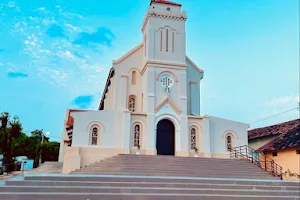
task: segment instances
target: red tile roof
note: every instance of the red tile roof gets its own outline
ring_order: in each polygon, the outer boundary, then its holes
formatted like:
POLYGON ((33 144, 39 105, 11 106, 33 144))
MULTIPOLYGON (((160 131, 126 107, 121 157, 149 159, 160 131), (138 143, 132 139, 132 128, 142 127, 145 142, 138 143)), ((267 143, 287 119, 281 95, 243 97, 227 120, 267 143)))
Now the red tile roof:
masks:
POLYGON ((71 126, 73 125, 74 121, 73 117, 72 117, 69 115, 73 112, 86 112, 90 110, 82 110, 70 109, 68 115, 67 121, 66 125, 71 126))
POLYGON ((248 131, 248 139, 250 140, 254 139, 259 138, 270 136, 278 136, 282 134, 286 133, 298 126, 299 126, 300 120, 299 119, 293 120, 286 122, 269 126, 260 128, 253 129, 248 131))
POLYGON ((268 136, 273 135, 277 135, 277 137, 258 149, 256 150, 259 152, 266 152, 282 150, 289 149, 296 149, 300 148, 300 119, 295 119, 297 120, 293 120, 286 122, 266 127, 260 128, 255 129, 248 131, 248 136, 249 140, 268 136))
POLYGON ((152 3, 156 3, 163 4, 171 5, 181 7, 181 4, 175 3, 170 1, 162 0, 151 0, 150 5, 152 5, 152 3))
POLYGON ((263 146, 258 149, 257 151, 262 152, 266 152, 282 150, 291 149, 300 149, 300 125, 298 122, 298 126, 283 134, 279 136, 263 146))

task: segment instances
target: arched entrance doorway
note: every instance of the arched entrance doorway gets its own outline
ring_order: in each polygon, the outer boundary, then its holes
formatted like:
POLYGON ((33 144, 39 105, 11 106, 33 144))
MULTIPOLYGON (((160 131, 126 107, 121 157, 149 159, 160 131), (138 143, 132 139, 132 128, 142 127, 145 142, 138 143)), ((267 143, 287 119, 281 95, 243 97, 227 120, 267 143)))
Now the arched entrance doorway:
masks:
POLYGON ((169 120, 165 119, 160 121, 159 121, 157 125, 156 142, 157 155, 175 155, 175 131, 173 123, 169 120))

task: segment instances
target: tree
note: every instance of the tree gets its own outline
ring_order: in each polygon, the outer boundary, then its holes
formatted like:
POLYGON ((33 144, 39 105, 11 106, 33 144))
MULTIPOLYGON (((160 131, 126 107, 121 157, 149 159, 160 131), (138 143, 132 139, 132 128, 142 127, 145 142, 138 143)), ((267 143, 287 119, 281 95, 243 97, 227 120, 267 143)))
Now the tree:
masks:
MULTIPOLYGON (((6 144, 7 138, 7 136, 6 131, 8 123, 9 117, 9 113, 5 112, 4 112, 2 113, 1 113, 0 117, 1 127, 0 125, 0 130, 4 138, 3 141, 3 146, 2 150, 3 154, 8 150, 6 150, 7 146, 7 142, 6 144)), ((3 160, 5 160, 4 158, 3 160)))
POLYGON ((57 142, 45 142, 42 147, 42 162, 49 161, 57 161, 58 159, 59 154, 59 150, 60 144, 57 142))
POLYGON ((47 161, 58 161, 59 146, 59 142, 50 142, 48 137, 44 136, 44 141, 42 145, 43 130, 35 130, 31 132, 31 136, 27 136, 26 134, 22 132, 22 126, 20 121, 18 117, 14 117, 11 121, 10 116, 8 112, 4 112, 0 114, 0 153, 3 153, 4 158, 3 161, 3 165, 7 165, 9 163, 13 164, 5 171, 9 172, 14 170, 14 157, 21 156, 26 156, 30 159, 34 159, 34 167, 37 167, 39 163, 40 149, 43 153, 42 158, 42 162, 47 161))
POLYGON ((4 146, 3 151, 3 162, 2 162, 6 172, 8 173, 14 170, 14 160, 12 154, 12 148, 11 150, 12 141, 13 139, 19 137, 20 134, 22 129, 20 122, 18 117, 16 116, 10 121, 9 113, 5 112, 3 112, 0 117, 1 125, 1 129, 4 135, 3 146, 4 146))

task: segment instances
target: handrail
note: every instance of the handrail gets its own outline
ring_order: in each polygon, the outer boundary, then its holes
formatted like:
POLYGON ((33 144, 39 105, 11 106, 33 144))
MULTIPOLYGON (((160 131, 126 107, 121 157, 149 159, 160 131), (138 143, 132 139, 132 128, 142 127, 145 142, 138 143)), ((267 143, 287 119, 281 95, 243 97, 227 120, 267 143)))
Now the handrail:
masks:
POLYGON ((244 146, 235 147, 230 149, 230 158, 233 159, 246 159, 251 162, 255 164, 259 167, 263 169, 267 172, 271 174, 275 177, 280 177, 282 180, 282 167, 276 163, 275 162, 274 160, 268 157, 264 154, 261 154, 261 153, 246 145, 242 145, 244 146))

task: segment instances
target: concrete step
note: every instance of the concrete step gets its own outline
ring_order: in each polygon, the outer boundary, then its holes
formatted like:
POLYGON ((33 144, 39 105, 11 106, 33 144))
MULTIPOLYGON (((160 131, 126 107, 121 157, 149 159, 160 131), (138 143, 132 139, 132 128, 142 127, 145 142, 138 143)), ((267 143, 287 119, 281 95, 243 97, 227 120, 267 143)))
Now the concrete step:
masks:
POLYGON ((111 193, 119 194, 126 193, 130 193, 141 194, 145 193, 152 194, 150 193, 161 194, 167 193, 172 194, 204 194, 209 195, 213 194, 226 195, 248 195, 271 196, 296 196, 300 193, 297 191, 274 190, 270 191, 268 190, 264 190, 232 189, 227 189, 205 188, 189 188, 167 187, 162 188, 158 187, 157 188, 153 187, 121 187, 107 186, 97 187, 89 186, 91 187, 71 186, 65 186, 61 187, 57 186, 7 186, 3 187, 0 187, 0 193, 3 192, 13 193, 22 191, 31 192, 59 193, 111 193))
POLYGON ((119 172, 115 172, 109 171, 105 172, 101 171, 102 172, 97 172, 91 171, 93 172, 73 172, 73 174, 90 174, 88 175, 97 174, 101 174, 110 175, 108 174, 117 175, 136 175, 155 176, 184 176, 203 177, 222 178, 232 178, 251 179, 268 179, 273 180, 274 178, 274 177, 266 175, 264 176, 254 176, 244 175, 240 175, 228 174, 230 175, 222 174, 201 174, 201 175, 189 173, 188 172, 184 173, 175 173, 177 174, 164 172, 158 173, 160 172, 156 172, 150 173, 152 172, 147 173, 143 172, 119 172))
MULTIPOLYGON (((182 160, 178 159, 164 159, 148 158, 144 158, 139 156, 135 156, 138 158, 126 158, 128 157, 109 159, 110 160, 105 160, 102 162, 132 162, 130 161, 137 162, 157 162, 162 163, 162 161, 169 163, 187 163, 185 164, 192 163, 218 163, 229 164, 234 163, 245 164, 250 162, 246 160, 239 160, 221 159, 210 159, 212 160, 207 159, 203 160, 202 158, 197 158, 193 159, 193 157, 190 157, 190 159, 186 159, 182 160)), ((101 163, 100 161, 99 163, 101 163)))
POLYGON ((158 163, 148 162, 150 163, 142 162, 112 162, 108 163, 99 163, 92 165, 86 167, 114 167, 118 166, 122 167, 126 166, 133 167, 139 166, 152 167, 158 167, 162 168, 166 167, 179 168, 206 168, 208 167, 212 169, 232 169, 233 166, 242 169, 256 169, 257 167, 256 165, 252 165, 249 163, 245 163, 242 165, 237 164, 239 163, 229 164, 220 164, 216 165, 208 164, 199 164, 191 163, 193 164, 182 163, 178 164, 168 163, 158 163))
POLYGON ((213 194, 209 195, 205 194, 172 194, 166 193, 162 194, 156 193, 152 194, 146 193, 141 194, 137 193, 124 193, 120 194, 102 193, 92 193, 94 194, 86 193, 44 193, 40 192, 36 193, 22 192, 11 194, 4 193, 0 193, 0 199, 3 200, 70 200, 100 200, 98 199, 105 200, 200 200, 198 199, 205 200, 242 200, 240 199, 247 200, 299 200, 298 196, 274 196, 246 195, 225 195, 213 194))
POLYGON ((19 176, 6 181, 5 185, 0 186, 0 200, 6 200, 97 200, 192 200, 196 199, 207 200, 282 200, 299 200, 299 183, 282 181, 275 178, 249 161, 241 160, 178 157, 170 156, 119 155, 94 164, 76 171, 69 175, 55 174, 40 175, 38 174, 25 174, 25 177, 19 176))
POLYGON ((189 170, 189 172, 186 171, 188 170, 176 170, 150 169, 142 169, 136 168, 138 169, 131 168, 133 169, 126 168, 128 169, 116 168, 84 168, 80 170, 76 170, 75 172, 83 172, 81 173, 90 172, 100 173, 103 172, 112 172, 131 173, 129 172, 138 173, 163 173, 167 173, 176 175, 181 174, 201 175, 228 175, 242 175, 261 176, 269 176, 264 172, 255 172, 239 171, 225 171, 205 170, 189 170))
MULTIPOLYGON (((105 166, 100 167, 96 166, 98 167, 90 167, 82 168, 74 171, 89 171, 94 170, 98 171, 105 170, 103 171, 110 170, 117 170, 122 171, 131 170, 135 170, 139 171, 143 170, 148 171, 146 170, 159 171, 165 171, 182 172, 180 171, 186 172, 187 170, 187 168, 182 167, 178 168, 180 167, 173 168, 175 167, 169 167, 167 168, 155 166, 156 167, 146 166, 109 166, 111 167, 105 166)), ((202 168, 190 168, 189 171, 194 172, 204 173, 215 172, 217 171, 221 173, 225 173, 232 172, 232 170, 222 168, 217 170, 217 169, 206 168, 200 167, 202 168)), ((265 174, 267 173, 263 170, 259 168, 249 169, 245 169, 241 168, 243 169, 237 169, 233 172, 240 173, 250 173, 265 174)))
POLYGON ((190 177, 184 176, 186 177, 172 176, 149 176, 141 175, 143 176, 121 175, 79 175, 75 174, 69 175, 62 175, 56 174, 58 175, 46 176, 30 176, 26 175, 24 179, 27 181, 51 181, 56 182, 60 181, 77 182, 125 182, 132 183, 130 182, 139 183, 144 182, 151 183, 155 182, 174 183, 207 184, 224 184, 247 185, 254 185, 275 186, 280 186, 284 187, 291 186, 298 187, 300 183, 294 182, 290 182, 277 180, 255 179, 226 178, 196 177, 190 177))
POLYGON ((275 190, 282 191, 299 191, 299 186, 281 186, 259 185, 255 184, 251 185, 243 184, 231 184, 209 183, 195 183, 173 182, 175 183, 169 182, 119 182, 105 181, 99 182, 91 181, 93 182, 83 181, 29 181, 23 180, 25 181, 7 181, 6 184, 8 186, 50 186, 50 187, 54 186, 58 187, 69 186, 92 187, 103 187, 107 186, 120 187, 157 187, 164 188, 168 187, 177 188, 203 188, 226 189, 233 189, 256 190, 267 190, 271 191, 275 190))

